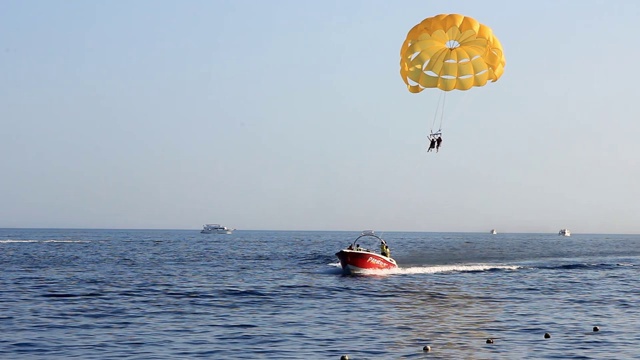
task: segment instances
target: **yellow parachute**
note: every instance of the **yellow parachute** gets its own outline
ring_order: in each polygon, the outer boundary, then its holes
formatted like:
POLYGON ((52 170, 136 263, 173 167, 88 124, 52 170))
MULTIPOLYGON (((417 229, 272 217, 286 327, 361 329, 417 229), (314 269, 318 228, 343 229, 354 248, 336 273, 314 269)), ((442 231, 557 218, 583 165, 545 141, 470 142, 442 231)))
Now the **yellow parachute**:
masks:
POLYGON ((501 44, 491 29, 472 18, 457 14, 441 14, 424 20, 409 31, 401 49, 400 73, 410 92, 418 93, 427 88, 437 88, 445 91, 458 90, 467 90, 475 86, 483 86, 489 81, 496 82, 503 73, 506 62, 501 44))

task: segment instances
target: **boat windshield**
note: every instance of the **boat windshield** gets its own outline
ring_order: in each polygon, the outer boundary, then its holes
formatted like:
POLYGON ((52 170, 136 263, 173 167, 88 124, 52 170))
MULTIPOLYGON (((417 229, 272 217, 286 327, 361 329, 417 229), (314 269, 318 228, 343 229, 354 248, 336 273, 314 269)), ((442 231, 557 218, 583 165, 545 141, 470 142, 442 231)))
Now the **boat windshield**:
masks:
POLYGON ((354 241, 352 245, 353 249, 362 251, 377 252, 371 249, 379 249, 381 243, 387 243, 383 239, 374 234, 373 231, 365 231, 354 241))

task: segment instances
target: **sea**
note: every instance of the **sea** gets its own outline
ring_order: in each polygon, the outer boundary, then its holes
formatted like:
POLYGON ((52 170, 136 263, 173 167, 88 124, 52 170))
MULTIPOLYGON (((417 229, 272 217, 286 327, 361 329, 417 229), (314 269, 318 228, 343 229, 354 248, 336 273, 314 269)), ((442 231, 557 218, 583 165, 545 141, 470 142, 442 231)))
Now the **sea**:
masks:
POLYGON ((356 276, 343 274, 334 254, 354 241, 360 231, 236 231, 230 235, 201 234, 195 230, 7 229, 0 229, 0 359, 459 359, 640 359, 640 235, 574 234, 569 238, 552 234, 377 232, 388 244, 400 268, 356 276))

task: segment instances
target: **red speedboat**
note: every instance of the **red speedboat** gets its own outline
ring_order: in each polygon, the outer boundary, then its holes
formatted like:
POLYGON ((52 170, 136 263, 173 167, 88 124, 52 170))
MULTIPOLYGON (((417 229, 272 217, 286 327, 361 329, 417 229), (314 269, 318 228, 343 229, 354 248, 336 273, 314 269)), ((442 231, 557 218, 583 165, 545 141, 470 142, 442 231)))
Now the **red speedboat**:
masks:
POLYGON ((371 230, 367 230, 362 232, 360 236, 347 248, 336 253, 344 272, 353 274, 370 272, 372 270, 376 270, 393 269, 398 267, 395 260, 390 257, 390 251, 385 241, 379 237, 371 230), (371 246, 380 246, 380 254, 374 251, 361 246, 362 245, 371 246), (379 241, 379 245, 375 243, 379 241))

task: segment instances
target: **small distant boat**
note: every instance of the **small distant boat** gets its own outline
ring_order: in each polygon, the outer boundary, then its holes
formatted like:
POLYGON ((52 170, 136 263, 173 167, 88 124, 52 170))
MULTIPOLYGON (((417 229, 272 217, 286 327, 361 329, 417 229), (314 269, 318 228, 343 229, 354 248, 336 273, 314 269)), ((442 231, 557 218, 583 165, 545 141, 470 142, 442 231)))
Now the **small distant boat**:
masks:
POLYGON ((570 233, 569 229, 561 229, 558 234, 562 236, 566 236, 567 237, 571 236, 571 231, 570 233))
POLYGON ((336 253, 342 267, 344 273, 351 274, 365 273, 369 270, 375 270, 392 269, 398 267, 396 261, 390 257, 390 251, 385 241, 379 237, 371 230, 365 230, 355 240, 350 246, 336 253), (381 251, 379 253, 361 246, 361 244, 373 247, 380 246, 381 251), (375 243, 380 242, 379 245, 375 243))
POLYGON ((490 234, 495 234, 493 235, 497 234, 497 233, 496 229, 492 229, 490 232, 490 234))
POLYGON ((203 228, 201 231, 202 234, 232 234, 233 230, 235 230, 236 229, 227 228, 226 226, 222 226, 219 224, 205 224, 204 226, 203 224, 203 228))

